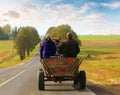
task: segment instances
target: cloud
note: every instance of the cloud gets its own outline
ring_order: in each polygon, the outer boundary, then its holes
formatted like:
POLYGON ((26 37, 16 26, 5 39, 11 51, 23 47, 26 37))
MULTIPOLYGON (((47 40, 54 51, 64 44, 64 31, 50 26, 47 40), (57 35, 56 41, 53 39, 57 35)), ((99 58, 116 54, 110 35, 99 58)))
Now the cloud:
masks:
POLYGON ((88 14, 84 16, 78 17, 76 21, 73 21, 75 22, 71 24, 78 33, 80 33, 81 30, 83 34, 93 34, 93 33, 97 34, 97 32, 100 33, 104 30, 106 26, 108 26, 110 22, 107 20, 105 16, 107 15, 100 13, 90 13, 92 14, 88 14))
POLYGON ((29 14, 32 13, 37 12, 38 11, 38 7, 36 5, 29 3, 31 2, 26 2, 23 6, 24 11, 28 14, 29 12, 29 14))
POLYGON ((120 8, 120 2, 114 2, 110 3, 101 3, 102 6, 105 7, 109 8, 114 9, 120 8))
POLYGON ((58 20, 56 21, 69 22, 74 22, 72 21, 76 20, 82 16, 80 15, 84 15, 82 14, 86 15, 86 13, 89 14, 86 12, 90 11, 94 11, 92 9, 97 6, 97 3, 93 2, 87 2, 89 3, 85 3, 82 7, 81 5, 81 8, 78 7, 72 4, 63 4, 65 3, 61 4, 57 4, 53 6, 51 3, 47 4, 43 7, 42 13, 46 14, 44 15, 46 16, 43 16, 47 18, 45 19, 50 18, 53 19, 51 18, 58 20))
POLYGON ((74 12, 75 8, 73 5, 68 4, 54 5, 54 6, 51 4, 46 4, 44 8, 43 7, 43 12, 51 13, 51 14, 56 11, 57 13, 63 15, 67 14, 70 15, 67 13, 71 13, 74 12))
POLYGON ((72 23, 79 22, 80 24, 82 20, 83 21, 87 23, 89 22, 87 21, 94 23, 92 22, 97 22, 98 19, 101 19, 99 18, 103 16, 97 13, 96 15, 94 12, 94 16, 92 13, 92 15, 88 15, 91 13, 87 13, 89 11, 94 11, 93 8, 97 6, 97 3, 93 2, 89 2, 87 3, 86 3, 80 8, 72 4, 64 4, 56 5, 52 6, 52 4, 47 4, 44 6, 42 12, 46 15, 44 16, 46 19, 46 21, 51 21, 51 25, 53 23, 61 23, 59 24, 64 23, 69 23, 67 24, 72 23), (86 12, 87 14, 86 16, 86 12), (93 20, 95 21, 92 21, 93 20))
POLYGON ((85 3, 81 8, 79 11, 79 13, 83 13, 81 14, 85 13, 90 10, 94 7, 97 6, 97 3, 93 2, 88 2, 90 3, 85 3))
POLYGON ((21 7, 21 18, 19 19, 19 23, 26 25, 34 25, 32 24, 38 25, 44 22, 45 18, 44 20, 44 16, 43 18, 40 12, 40 10, 37 5, 32 3, 32 2, 29 1, 31 0, 26 0, 25 4, 24 2, 23 5, 21 7))
POLYGON ((73 13, 77 11, 74 11, 77 9, 73 6, 68 4, 64 4, 53 6, 50 4, 48 4, 44 6, 44 8, 40 11, 42 11, 42 15, 44 16, 46 20, 53 20, 52 23, 53 21, 57 22, 61 21, 63 18, 65 21, 65 18, 70 18, 72 15, 72 18, 74 14, 75 16, 76 12, 75 14, 73 13))
POLYGON ((51 4, 61 3, 63 0, 51 0, 51 2, 50 0, 51 4))
POLYGON ((101 13, 94 13, 87 15, 84 17, 83 18, 84 22, 86 22, 86 24, 94 25, 103 24, 107 22, 107 19, 105 19, 105 15, 101 13))
POLYGON ((20 14, 18 12, 11 10, 9 11, 8 12, 3 14, 3 16, 8 16, 12 18, 16 18, 16 19, 20 17, 20 14))

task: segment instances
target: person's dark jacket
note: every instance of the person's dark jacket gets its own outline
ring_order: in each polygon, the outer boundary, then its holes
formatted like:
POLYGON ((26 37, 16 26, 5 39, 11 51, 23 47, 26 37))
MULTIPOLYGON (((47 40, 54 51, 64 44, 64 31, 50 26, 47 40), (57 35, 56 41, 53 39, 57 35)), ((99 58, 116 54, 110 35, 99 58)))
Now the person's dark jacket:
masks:
POLYGON ((56 52, 56 46, 54 42, 50 39, 48 40, 46 40, 42 42, 40 49, 40 55, 41 59, 44 58, 49 58, 51 56, 55 56, 56 52))
POLYGON ((64 43, 63 41, 59 47, 59 52, 61 55, 62 53, 64 57, 71 57, 75 58, 80 51, 79 45, 77 41, 72 39, 68 39, 64 41, 64 43))

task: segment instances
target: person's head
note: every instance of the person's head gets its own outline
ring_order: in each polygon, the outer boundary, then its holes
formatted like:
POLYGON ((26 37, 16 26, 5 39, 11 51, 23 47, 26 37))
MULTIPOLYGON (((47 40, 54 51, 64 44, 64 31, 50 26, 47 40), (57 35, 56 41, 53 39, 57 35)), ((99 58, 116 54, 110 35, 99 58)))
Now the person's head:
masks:
POLYGON ((50 34, 46 34, 45 38, 50 38, 50 34))
POLYGON ((48 33, 45 37, 46 41, 51 41, 51 38, 49 34, 48 33))
POLYGON ((67 35, 67 39, 72 39, 72 34, 71 33, 67 33, 66 37, 67 35))

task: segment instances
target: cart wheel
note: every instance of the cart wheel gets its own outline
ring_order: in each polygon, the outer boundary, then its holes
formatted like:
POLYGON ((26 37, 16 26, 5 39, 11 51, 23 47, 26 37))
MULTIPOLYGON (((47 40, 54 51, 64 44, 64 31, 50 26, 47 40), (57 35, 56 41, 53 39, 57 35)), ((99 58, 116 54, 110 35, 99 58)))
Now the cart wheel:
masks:
POLYGON ((79 74, 79 83, 80 89, 85 89, 86 85, 86 75, 85 71, 80 71, 79 74))
POLYGON ((78 81, 76 79, 74 82, 74 85, 78 85, 78 81))
POLYGON ((74 81, 74 85, 78 85, 78 84, 79 80, 78 82, 79 76, 78 72, 74 81))
POLYGON ((39 90, 44 90, 45 89, 44 76, 44 71, 40 69, 39 72, 39 77, 38 84, 39 90))

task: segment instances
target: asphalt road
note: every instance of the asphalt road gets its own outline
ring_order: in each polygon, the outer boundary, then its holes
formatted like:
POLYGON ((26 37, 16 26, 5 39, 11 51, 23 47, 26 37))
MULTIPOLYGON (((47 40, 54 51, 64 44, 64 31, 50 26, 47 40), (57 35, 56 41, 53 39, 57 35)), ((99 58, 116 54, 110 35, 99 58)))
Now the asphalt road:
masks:
POLYGON ((88 88, 87 88, 84 90, 79 90, 77 86, 73 86, 73 83, 69 81, 62 82, 61 84, 53 82, 45 82, 45 91, 39 91, 38 88, 38 80, 37 75, 38 71, 41 67, 39 60, 39 54, 37 53, 32 59, 24 64, 22 64, 17 66, 4 69, 0 69, 0 95, 97 95, 93 92, 88 88))

